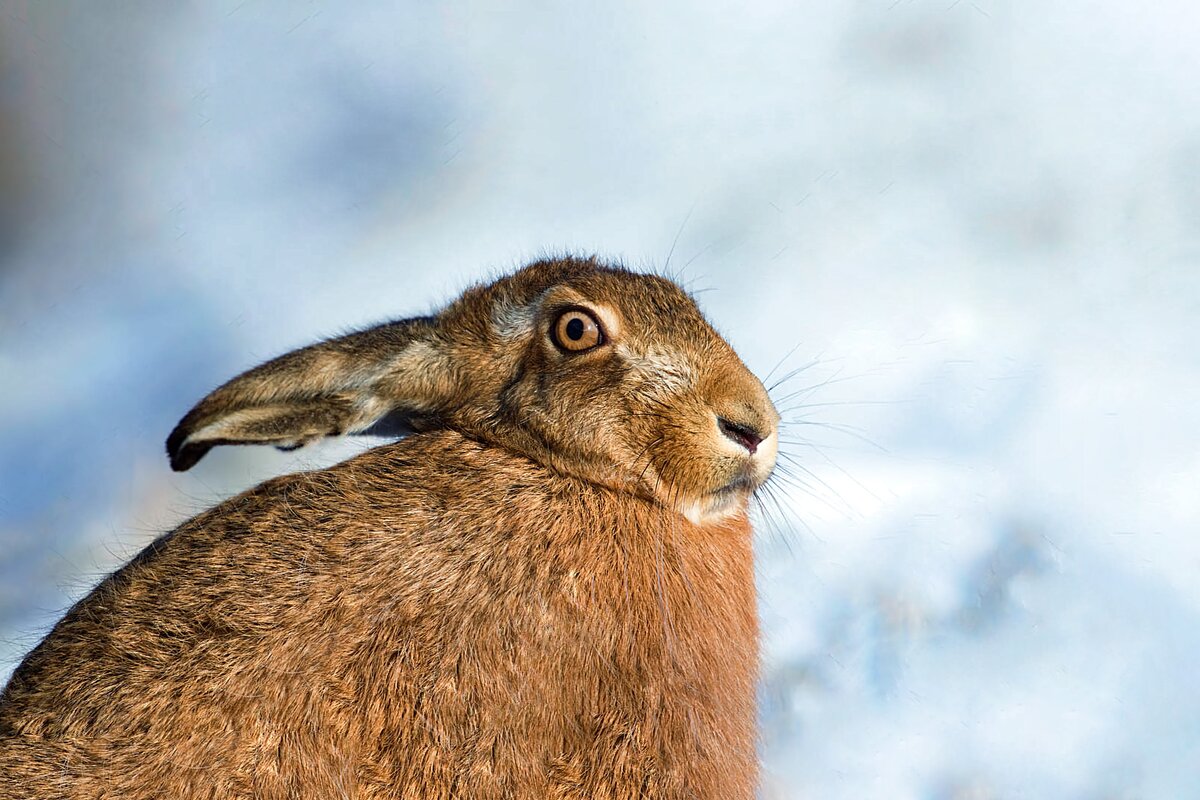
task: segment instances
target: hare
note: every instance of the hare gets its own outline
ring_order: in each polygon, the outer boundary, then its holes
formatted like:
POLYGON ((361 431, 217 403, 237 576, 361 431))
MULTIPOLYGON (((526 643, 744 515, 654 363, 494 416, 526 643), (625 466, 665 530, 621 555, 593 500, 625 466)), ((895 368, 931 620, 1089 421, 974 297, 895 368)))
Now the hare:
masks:
POLYGON ((204 398, 174 429, 166 443, 173 469, 187 470, 218 444, 268 444, 289 448, 331 435, 406 430, 411 434, 327 469, 274 478, 199 515, 154 542, 75 605, 15 671, 0 698, 0 798, 711 798, 748 800, 755 795, 757 628, 748 500, 775 467, 779 417, 764 388, 674 282, 583 259, 545 260, 467 292, 435 316, 392 322, 283 355, 235 378, 204 398))

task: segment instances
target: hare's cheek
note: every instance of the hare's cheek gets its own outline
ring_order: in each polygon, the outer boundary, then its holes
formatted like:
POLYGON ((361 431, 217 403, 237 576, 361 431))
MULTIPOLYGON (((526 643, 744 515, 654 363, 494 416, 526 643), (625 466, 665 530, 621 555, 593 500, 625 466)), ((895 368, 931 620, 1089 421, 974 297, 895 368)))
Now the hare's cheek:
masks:
POLYGON ((697 380, 696 372, 684 354, 669 349, 651 348, 644 352, 635 352, 626 346, 618 346, 616 352, 625 371, 624 381, 626 388, 656 405, 664 404, 669 405, 693 391, 697 380))
POLYGON ((708 437, 691 432, 686 428, 677 426, 665 428, 655 459, 660 474, 672 487, 677 496, 699 499, 723 485, 722 476, 729 471, 724 456, 715 452, 708 437))

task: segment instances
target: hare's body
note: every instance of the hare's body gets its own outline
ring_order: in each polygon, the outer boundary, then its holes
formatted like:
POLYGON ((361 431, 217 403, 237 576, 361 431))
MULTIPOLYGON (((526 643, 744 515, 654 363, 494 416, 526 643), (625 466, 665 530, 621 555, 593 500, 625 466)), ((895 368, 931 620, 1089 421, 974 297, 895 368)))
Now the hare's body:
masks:
POLYGON ((332 469, 277 478, 195 519, 158 542, 76 606, 12 679, 0 715, 0 797, 376 797, 749 798, 755 769, 754 700, 756 625, 749 529, 741 518, 704 528, 649 502, 630 503, 606 489, 561 475, 448 432, 422 435, 372 451, 332 469), (212 578, 232 569, 246 578, 235 586, 212 578), (369 518, 339 510, 344 502, 373 511, 369 518), (69 667, 82 659, 91 666, 84 675, 69 667))
POLYGON ((755 691, 758 646, 747 500, 774 467, 778 415, 758 382, 679 288, 664 279, 567 258, 538 264, 468 292, 436 316, 390 323, 287 354, 231 380, 195 406, 167 440, 172 466, 187 470, 217 444, 264 443, 293 447, 326 435, 377 430, 397 421, 422 432, 323 471, 278 477, 193 519, 158 541, 77 604, 16 671, 0 698, 0 798, 500 798, 751 800, 756 788, 755 691))

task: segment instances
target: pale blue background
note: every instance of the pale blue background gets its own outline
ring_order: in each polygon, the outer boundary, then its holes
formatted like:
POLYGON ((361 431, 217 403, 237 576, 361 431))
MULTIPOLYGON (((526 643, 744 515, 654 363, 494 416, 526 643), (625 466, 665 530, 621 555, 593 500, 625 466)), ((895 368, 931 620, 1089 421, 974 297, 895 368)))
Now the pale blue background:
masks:
POLYGON ((816 389, 788 403, 790 447, 806 486, 785 486, 760 539, 760 590, 766 654, 763 695, 764 798, 1200 798, 1200 354, 1200 13, 1191 2, 896 0, 776 3, 626 3, 68 2, 0 2, 0 668, 3 676, 73 600, 164 529, 271 474, 334 462, 368 443, 323 444, 296 454, 228 449, 181 476, 167 470, 164 435, 195 400, 237 371, 325 334, 434 307, 470 283, 549 251, 595 252, 637 266, 682 268, 712 319, 760 374, 818 362, 779 390, 816 389))

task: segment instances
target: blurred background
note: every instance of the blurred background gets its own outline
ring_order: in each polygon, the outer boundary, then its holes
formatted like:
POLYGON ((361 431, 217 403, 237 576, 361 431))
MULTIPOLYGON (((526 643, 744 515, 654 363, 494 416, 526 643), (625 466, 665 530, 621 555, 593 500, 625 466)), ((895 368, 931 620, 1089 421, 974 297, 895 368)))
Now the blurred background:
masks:
POLYGON ((270 475, 332 463, 376 442, 324 443, 292 454, 246 449, 219 450, 186 475, 168 471, 164 437, 195 400, 237 372, 325 335, 434 308, 469 284, 549 252, 592 253, 639 268, 680 270, 709 315, 759 374, 777 381, 790 469, 764 501, 758 546, 765 661, 762 691, 764 798, 1200 798, 1200 206, 1200 13, 1191 2, 1133 5, 1115 0, 866 0, 820 2, 388 3, 244 0, 197 3, 0 1, 0 681, 75 599, 166 529, 270 475))

